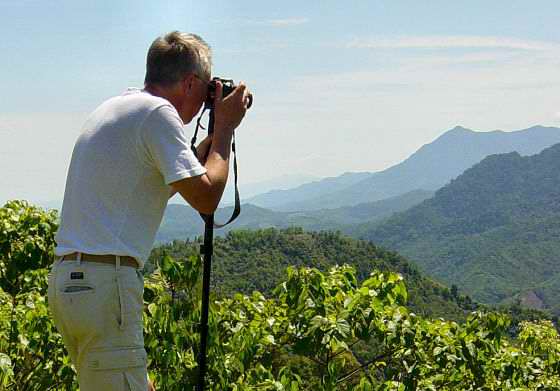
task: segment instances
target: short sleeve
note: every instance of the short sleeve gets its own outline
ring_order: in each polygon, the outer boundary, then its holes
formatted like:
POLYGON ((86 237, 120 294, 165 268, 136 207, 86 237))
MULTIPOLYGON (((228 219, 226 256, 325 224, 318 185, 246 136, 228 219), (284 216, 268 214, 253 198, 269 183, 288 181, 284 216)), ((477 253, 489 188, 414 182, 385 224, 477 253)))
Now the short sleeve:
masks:
POLYGON ((151 112, 142 125, 140 132, 141 142, 143 146, 143 150, 148 154, 148 159, 152 161, 164 178, 165 183, 168 185, 178 180, 190 177, 202 175, 208 171, 200 163, 193 153, 190 148, 189 142, 183 130, 183 123, 175 109, 167 105, 163 105, 151 112))

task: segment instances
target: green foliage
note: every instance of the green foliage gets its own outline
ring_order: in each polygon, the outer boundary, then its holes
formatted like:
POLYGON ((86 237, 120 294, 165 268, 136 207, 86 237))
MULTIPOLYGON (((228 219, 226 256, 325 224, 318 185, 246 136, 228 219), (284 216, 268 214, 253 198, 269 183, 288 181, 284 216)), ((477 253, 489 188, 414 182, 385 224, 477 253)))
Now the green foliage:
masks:
MULTIPOLYGON (((464 325, 449 321, 422 319, 404 308, 407 293, 401 276, 393 273, 374 272, 360 284, 352 266, 337 266, 324 273, 312 268, 288 268, 286 280, 275 289, 273 297, 268 299, 258 292, 248 295, 237 294, 230 298, 214 301, 211 313, 209 349, 209 390, 260 389, 270 390, 285 389, 356 390, 512 390, 552 389, 560 385, 558 370, 560 339, 551 322, 522 323, 519 339, 508 339, 509 318, 502 314, 473 312, 464 325), (354 348, 360 342, 371 346, 374 354, 367 358, 361 356, 354 348)), ((152 375, 162 389, 178 390, 194 386, 198 341, 196 337, 197 306, 190 297, 196 296, 199 285, 182 285, 181 295, 184 299, 169 308, 174 296, 168 288, 152 296, 156 300, 147 305, 152 317, 147 323, 164 326, 148 333, 150 356, 159 358, 151 361, 152 375), (171 335, 160 334, 165 329, 174 330, 171 335)), ((196 274, 198 259, 194 256, 176 264, 188 275, 196 274)), ((157 279, 167 280, 165 273, 159 273, 157 279)), ((169 288, 170 280, 162 284, 169 288)))
MULTIPOLYGON (((376 269, 361 279, 352 265, 332 266, 326 272, 300 265, 288 268, 285 277, 268 296, 256 291, 251 294, 236 293, 228 296, 214 296, 211 300, 208 349, 208 390, 220 391, 281 390, 401 391, 424 390, 556 390, 560 387, 560 338, 552 323, 547 321, 521 322, 517 338, 509 338, 510 320, 505 314, 472 312, 464 324, 439 319, 433 320, 416 315, 405 306, 410 295, 400 274, 376 269)), ((144 322, 145 342, 149 357, 149 372, 158 390, 178 390, 193 389, 197 372, 201 261, 197 254, 178 259, 164 252, 158 260, 159 267, 146 278, 144 322)), ((10 281, 27 281, 16 286, 23 287, 17 294, 0 290, 0 387, 9 390, 45 390, 76 389, 76 380, 58 335, 50 321, 45 301, 46 269, 34 266, 32 260, 22 260, 29 269, 19 269, 10 281)), ((34 226, 21 217, 19 230, 34 226)), ((37 213, 47 220, 55 217, 34 209, 30 216, 37 213)), ((237 240, 252 240, 250 233, 242 233, 237 240)), ((41 259, 51 253, 53 243, 49 243, 41 259)), ((3 264, 10 259, 6 251, 0 254, 3 264)), ((295 233, 304 242, 307 236, 295 229, 295 233)), ((29 208, 27 204, 9 205, 13 208, 29 208)))
POLYGON ((11 295, 16 295, 31 290, 35 288, 30 272, 47 267, 52 261, 54 237, 57 227, 55 220, 56 211, 46 213, 24 201, 10 201, 0 209, 0 289, 11 295))
POLYGON ((60 337, 51 321, 46 302, 47 278, 47 266, 53 261, 54 236, 57 226, 55 212, 46 212, 23 201, 10 201, 0 209, 0 385, 15 390, 55 390, 75 384, 74 375, 60 337))
MULTIPOLYGON (((395 272, 403 275, 410 293, 409 309, 418 314, 434 318, 441 317, 457 320, 464 320, 467 313, 477 308, 477 304, 467 296, 451 294, 448 288, 421 275, 419 271, 404 258, 397 253, 384 250, 368 242, 356 240, 344 236, 339 232, 307 232, 300 228, 294 227, 282 230, 271 228, 253 231, 245 230, 230 231, 225 238, 215 238, 212 278, 213 290, 224 297, 239 292, 249 294, 256 289, 266 295, 272 294, 274 287, 282 281, 286 267, 301 266, 315 267, 322 271, 326 271, 336 264, 348 264, 356 267, 358 281, 364 280, 373 269, 395 272)), ((199 241, 191 242, 175 241, 154 249, 148 263, 152 265, 165 254, 178 258, 185 258, 198 253, 199 241)))

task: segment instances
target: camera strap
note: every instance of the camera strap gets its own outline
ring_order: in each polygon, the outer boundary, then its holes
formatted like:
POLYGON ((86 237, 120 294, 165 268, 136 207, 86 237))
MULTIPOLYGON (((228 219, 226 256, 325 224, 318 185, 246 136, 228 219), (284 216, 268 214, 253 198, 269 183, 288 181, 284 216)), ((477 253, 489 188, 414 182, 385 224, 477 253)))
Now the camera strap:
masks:
MULTIPOLYGON (((229 224, 235 220, 239 215, 241 211, 240 203, 240 199, 238 187, 238 170, 237 166, 236 153, 235 132, 233 132, 232 146, 231 146, 234 157, 233 164, 234 174, 235 196, 235 204, 233 212, 231 216, 228 221, 222 224, 219 224, 213 221, 213 228, 221 228, 229 224)), ((191 140, 191 150, 198 159, 198 155, 195 144, 196 144, 198 132, 199 128, 205 129, 201 122, 204 114, 208 107, 204 107, 204 108, 197 120, 197 126, 196 126, 193 138, 191 140)), ((206 215, 202 214, 201 215, 204 219, 206 215)), ((212 117, 212 110, 210 114, 212 117)), ((209 154, 210 147, 208 151, 209 154)))

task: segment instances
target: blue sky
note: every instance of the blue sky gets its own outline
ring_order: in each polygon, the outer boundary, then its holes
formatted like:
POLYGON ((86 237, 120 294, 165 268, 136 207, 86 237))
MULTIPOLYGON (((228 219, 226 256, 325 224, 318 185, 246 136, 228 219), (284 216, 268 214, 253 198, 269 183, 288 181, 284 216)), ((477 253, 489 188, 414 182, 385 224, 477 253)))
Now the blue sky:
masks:
POLYGON ((557 27, 560 3, 553 1, 338 1, 304 2, 224 1, 202 2, 176 1, 0 1, 0 34, 2 103, 0 107, 0 202, 19 197, 38 202, 61 199, 69 160, 83 120, 99 103, 131 86, 142 86, 146 50, 154 38, 173 29, 194 32, 204 37, 214 50, 214 74, 245 81, 254 92, 255 103, 238 132, 241 183, 257 182, 285 175, 334 176, 349 171, 377 171, 397 163, 456 124, 480 131, 521 129, 538 124, 560 127, 560 31, 557 27))

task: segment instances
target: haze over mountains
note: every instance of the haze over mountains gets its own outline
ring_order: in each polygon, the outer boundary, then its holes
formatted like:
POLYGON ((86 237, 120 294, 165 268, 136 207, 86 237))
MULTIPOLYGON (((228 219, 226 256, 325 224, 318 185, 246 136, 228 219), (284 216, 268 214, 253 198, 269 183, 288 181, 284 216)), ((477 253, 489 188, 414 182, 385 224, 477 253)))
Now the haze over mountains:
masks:
MULTIPOLYGON (((278 190, 283 190, 292 188, 311 182, 320 180, 321 178, 309 175, 297 174, 287 174, 261 181, 248 183, 244 183, 240 185, 240 197, 243 202, 248 199, 257 195, 265 193, 273 189, 278 190)), ((222 199, 222 205, 227 206, 234 204, 235 191, 233 177, 231 177, 227 184, 222 199)), ((241 180, 244 172, 239 172, 240 178, 241 180)))
MULTIPOLYGON (((338 230, 345 231, 355 224, 377 221, 398 212, 403 211, 434 195, 434 192, 418 190, 384 200, 334 209, 297 212, 279 212, 247 204, 242 204, 242 213, 233 223, 221 229, 215 231, 215 235, 221 236, 232 230, 241 228, 256 229, 274 227, 278 228, 301 227, 307 230, 338 230)), ((204 227, 201 217, 193 208, 184 205, 170 204, 166 209, 162 223, 157 233, 156 239, 158 243, 167 242, 177 239, 195 238, 203 233, 204 227)), ((233 207, 219 208, 215 215, 218 222, 225 222, 232 215, 233 207)))
POLYGON ((356 184, 369 177, 372 173, 366 172, 353 173, 349 172, 336 177, 332 177, 326 178, 299 186, 295 188, 284 190, 273 190, 268 192, 248 199, 246 202, 259 206, 280 211, 290 211, 320 209, 316 204, 314 208, 304 208, 300 209, 288 207, 286 205, 296 204, 315 199, 318 195, 336 193, 356 184))
POLYGON ((419 189, 435 191, 488 155, 516 151, 523 155, 534 154, 551 145, 560 142, 560 129, 552 127, 535 126, 528 129, 511 132, 498 131, 486 132, 477 132, 458 126, 443 134, 434 141, 422 147, 403 162, 380 172, 372 173, 350 173, 334 178, 330 178, 308 184, 289 190, 271 192, 248 199, 247 202, 263 207, 279 211, 290 211, 313 210, 354 205, 383 199, 419 189))

